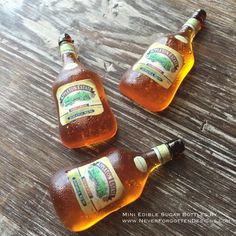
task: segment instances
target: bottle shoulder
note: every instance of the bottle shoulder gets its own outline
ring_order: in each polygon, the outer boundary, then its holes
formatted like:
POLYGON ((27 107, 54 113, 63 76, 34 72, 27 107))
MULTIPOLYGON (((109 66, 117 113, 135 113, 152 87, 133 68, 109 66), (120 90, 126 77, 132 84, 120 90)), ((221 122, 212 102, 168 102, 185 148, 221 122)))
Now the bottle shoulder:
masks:
POLYGON ((102 84, 101 77, 96 73, 84 67, 83 68, 79 67, 75 67, 73 68, 65 70, 64 68, 63 68, 56 78, 53 84, 53 88, 55 89, 65 84, 71 83, 71 82, 89 79, 93 81, 97 86, 102 86, 102 84))
POLYGON ((192 51, 192 43, 190 39, 182 32, 178 32, 176 33, 164 36, 161 37, 157 39, 154 43, 159 43, 159 44, 167 46, 179 52, 186 51, 192 51))

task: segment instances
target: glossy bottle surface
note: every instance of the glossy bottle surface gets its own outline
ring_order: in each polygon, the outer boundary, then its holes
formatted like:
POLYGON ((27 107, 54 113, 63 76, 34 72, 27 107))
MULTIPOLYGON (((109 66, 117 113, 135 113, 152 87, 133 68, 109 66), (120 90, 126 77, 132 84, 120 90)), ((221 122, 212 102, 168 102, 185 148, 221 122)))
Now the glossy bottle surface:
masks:
POLYGON ((76 148, 97 143, 102 142, 111 138, 114 136, 117 130, 117 123, 113 113, 108 103, 100 76, 84 67, 79 61, 73 49, 73 42, 69 35, 65 34, 64 39, 60 43, 63 62, 64 66, 53 85, 52 90, 57 109, 59 128, 59 132, 62 143, 67 147, 72 148, 76 148))
POLYGON ((96 160, 88 162, 62 170, 56 173, 51 180, 50 189, 51 198, 57 213, 64 225, 71 231, 80 231, 88 228, 109 214, 134 201, 139 197, 142 192, 148 177, 152 170, 170 160, 176 155, 184 150, 184 146, 181 140, 177 140, 156 147, 148 152, 144 153, 138 153, 125 150, 112 149, 96 160))
MULTIPOLYGON (((155 112, 162 111, 170 104, 176 93, 181 83, 193 66, 194 64, 194 57, 192 47, 192 41, 197 32, 201 29, 206 16, 205 11, 199 10, 184 24, 179 32, 166 36, 160 37, 148 50, 135 65, 130 68, 122 77, 119 87, 121 92, 132 100, 146 109, 155 112), (173 65, 172 71, 169 71, 167 75, 162 71, 166 71, 162 66, 166 64, 158 64, 158 67, 151 65, 155 69, 150 71, 156 75, 152 78, 146 74, 137 69, 137 65, 153 50, 159 49, 159 55, 164 55, 164 60, 169 59, 170 63, 175 62, 177 57, 177 71, 171 75, 175 65, 173 65), (165 78, 169 79, 169 85, 165 85, 161 80, 165 78), (169 57, 168 58, 162 53, 165 48, 169 57), (170 57, 176 57, 172 60, 170 57), (173 78, 168 78, 172 76, 173 78)), ((146 62, 143 63, 152 63, 152 61, 146 62)), ((161 61, 159 62, 163 63, 165 62, 161 61)))

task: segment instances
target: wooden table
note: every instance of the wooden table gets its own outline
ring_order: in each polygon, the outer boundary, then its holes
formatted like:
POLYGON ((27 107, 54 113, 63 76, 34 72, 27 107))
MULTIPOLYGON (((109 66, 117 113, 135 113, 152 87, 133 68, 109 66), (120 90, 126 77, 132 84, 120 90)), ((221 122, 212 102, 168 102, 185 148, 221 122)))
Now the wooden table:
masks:
POLYGON ((0 0, 0 83, 1 87, 0 122, 0 232, 0 236, 65 235, 168 235, 221 235, 230 236, 236 232, 235 183, 236 127, 236 0, 220 1, 202 1, 126 0, 90 0, 61 0, 0 0), (150 178, 143 194, 139 200, 106 218, 90 229, 78 234, 68 232, 61 224, 56 215, 49 197, 48 188, 49 179, 60 168, 72 165, 96 156, 103 151, 112 146, 120 147, 141 151, 177 137, 183 138, 187 144, 184 157, 157 170, 150 178), (52 83, 62 67, 57 44, 58 34, 66 31, 74 37, 82 63, 102 76, 108 98, 119 123, 119 132, 113 140, 98 146, 76 150, 66 149, 60 142, 57 130, 57 122, 55 110, 51 95, 52 83), (192 13, 197 8, 204 8, 208 14, 205 29, 194 39, 195 65, 183 83, 171 105, 163 112, 156 114, 148 113, 120 94, 118 86, 121 76, 129 66, 135 62, 144 51, 158 36, 177 31, 192 13), (151 216, 137 216, 148 212, 151 216))

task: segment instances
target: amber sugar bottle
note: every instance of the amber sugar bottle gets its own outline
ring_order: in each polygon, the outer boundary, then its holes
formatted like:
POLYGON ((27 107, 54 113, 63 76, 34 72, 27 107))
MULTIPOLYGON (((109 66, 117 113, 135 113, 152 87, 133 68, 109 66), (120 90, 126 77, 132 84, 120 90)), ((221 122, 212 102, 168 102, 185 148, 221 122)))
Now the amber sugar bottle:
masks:
POLYGON ((194 64, 194 57, 192 47, 192 42, 198 31, 202 29, 206 16, 206 12, 203 10, 198 10, 186 22, 177 33, 172 34, 158 38, 155 43, 151 45, 141 58, 124 74, 120 83, 120 91, 128 97, 144 108, 153 112, 163 111, 171 102, 181 83, 188 73, 194 64))
POLYGON ((63 224, 71 231, 80 231, 88 228, 109 214, 134 201, 140 196, 146 183, 148 177, 153 170, 159 166, 175 158, 180 153, 184 151, 184 145, 181 138, 155 147, 146 152, 142 153, 117 149, 111 149, 99 157, 95 160, 81 164, 77 166, 66 168, 56 173, 51 180, 50 187, 50 191, 51 199, 58 215, 63 224))
POLYGON ((91 144, 95 144, 109 139, 114 136, 117 130, 117 122, 108 103, 100 77, 95 73, 86 68, 77 58, 72 38, 67 34, 60 35, 59 43, 63 64, 63 68, 53 85, 53 93, 58 113, 59 131, 62 143, 67 147, 72 148, 76 148, 91 144))

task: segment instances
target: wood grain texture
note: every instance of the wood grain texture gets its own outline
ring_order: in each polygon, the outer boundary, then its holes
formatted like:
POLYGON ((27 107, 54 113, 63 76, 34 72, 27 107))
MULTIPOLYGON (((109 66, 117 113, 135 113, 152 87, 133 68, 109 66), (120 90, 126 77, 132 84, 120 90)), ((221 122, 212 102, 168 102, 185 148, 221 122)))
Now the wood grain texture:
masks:
MULTIPOLYGON (((69 0, 0 0, 0 84, 1 88, 0 99, 0 151, 1 155, 0 170, 0 236, 63 235, 162 235, 223 235, 228 236, 236 234, 236 207, 235 203, 236 161, 236 26, 236 0, 221 1, 217 0, 207 1, 181 0, 177 1, 149 0, 119 0, 79 0, 75 1, 69 0), (139 151, 146 150, 155 145, 176 137, 183 138, 187 144, 184 157, 161 168, 151 176, 143 194, 139 200, 104 219, 89 230, 76 234, 68 232, 60 223, 51 204, 48 192, 48 183, 51 176, 59 169, 94 157, 111 146, 121 147, 139 151), (58 34, 65 31, 70 33, 75 39, 82 62, 88 67, 97 72, 102 76, 108 98, 119 123, 119 132, 113 140, 98 146, 76 150, 70 150, 63 147, 59 140, 54 106, 51 95, 51 86, 61 67, 60 57, 57 45, 58 34), (195 9, 204 8, 208 14, 206 26, 194 40, 195 65, 183 83, 171 105, 163 112, 156 114, 149 113, 138 107, 118 92, 118 84, 121 76, 129 66, 134 63, 145 50, 158 36, 177 31, 195 9), (179 223, 123 222, 126 218, 137 219, 138 213, 206 213, 205 221, 194 223, 179 223), (136 217, 125 217, 122 213, 134 213, 136 217)), ((173 219, 172 217, 150 217, 152 218, 173 219)), ((184 217, 174 217, 179 220, 184 217)), ((190 219, 197 217, 186 217, 190 219)))

